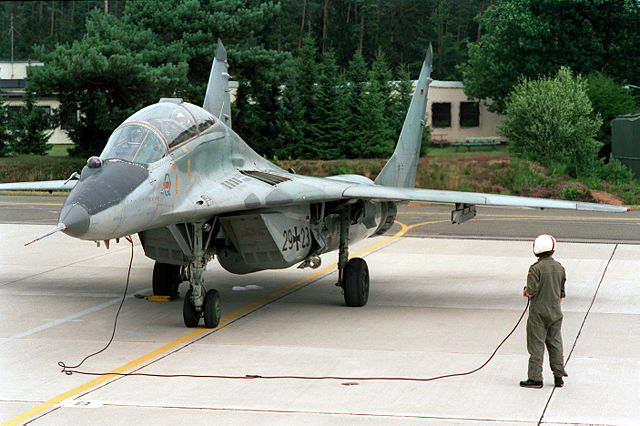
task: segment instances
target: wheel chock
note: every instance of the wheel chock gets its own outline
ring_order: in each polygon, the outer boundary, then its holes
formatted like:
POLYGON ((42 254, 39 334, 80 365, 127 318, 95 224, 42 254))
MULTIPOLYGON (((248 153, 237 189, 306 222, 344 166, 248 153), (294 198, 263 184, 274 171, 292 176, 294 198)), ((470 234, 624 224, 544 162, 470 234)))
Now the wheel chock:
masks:
POLYGON ((172 301, 171 296, 165 295, 153 295, 147 298, 148 301, 157 302, 168 302, 172 301))

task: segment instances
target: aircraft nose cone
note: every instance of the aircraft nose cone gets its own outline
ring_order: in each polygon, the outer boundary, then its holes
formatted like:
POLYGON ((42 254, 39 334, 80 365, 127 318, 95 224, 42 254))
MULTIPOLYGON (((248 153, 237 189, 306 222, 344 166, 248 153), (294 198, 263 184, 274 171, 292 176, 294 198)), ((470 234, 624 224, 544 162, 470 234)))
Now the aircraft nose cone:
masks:
POLYGON ((71 236, 78 237, 84 234, 88 230, 90 222, 90 217, 86 209, 82 206, 78 204, 73 204, 64 206, 60 214, 59 222, 64 223, 66 227, 63 232, 71 236))

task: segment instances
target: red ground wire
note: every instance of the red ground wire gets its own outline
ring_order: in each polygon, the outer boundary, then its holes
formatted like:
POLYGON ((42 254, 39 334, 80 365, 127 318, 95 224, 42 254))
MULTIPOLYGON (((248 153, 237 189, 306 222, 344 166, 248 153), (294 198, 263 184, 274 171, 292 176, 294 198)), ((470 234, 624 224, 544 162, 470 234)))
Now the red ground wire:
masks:
POLYGON ((126 238, 131 244, 131 256, 125 289, 122 301, 118 309, 115 319, 112 336, 106 346, 102 349, 85 357, 80 363, 75 366, 67 366, 62 362, 58 362, 58 366, 62 367, 62 372, 68 375, 75 374, 94 376, 104 376, 108 375, 117 376, 137 376, 167 378, 194 378, 217 379, 242 380, 254 380, 258 379, 267 380, 330 380, 349 381, 353 382, 358 381, 400 381, 423 382, 433 381, 441 379, 461 376, 470 375, 484 368, 494 357, 500 348, 513 334, 521 322, 528 309, 531 300, 528 297, 526 306, 515 326, 496 348, 488 359, 479 367, 467 372, 450 374, 426 378, 400 377, 355 377, 333 376, 288 376, 284 375, 280 376, 247 375, 241 376, 219 375, 166 374, 138 373, 91 372, 76 370, 76 368, 80 366, 89 358, 106 350, 112 342, 115 335, 117 320, 128 289, 130 275, 133 258, 133 242, 130 236, 126 238))

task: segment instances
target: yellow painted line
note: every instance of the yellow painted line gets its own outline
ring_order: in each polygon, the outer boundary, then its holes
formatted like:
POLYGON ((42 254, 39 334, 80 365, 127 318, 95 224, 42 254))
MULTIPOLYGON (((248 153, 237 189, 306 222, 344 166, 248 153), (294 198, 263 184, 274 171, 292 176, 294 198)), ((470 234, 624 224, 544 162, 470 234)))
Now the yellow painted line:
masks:
MULTIPOLYGON (((100 376, 86 383, 59 395, 20 415, 6 422, 2 423, 3 426, 7 425, 17 425, 51 408, 57 404, 78 394, 118 376, 109 373, 108 375, 100 376)), ((122 373, 139 365, 173 348, 210 330, 211 329, 198 329, 155 350, 110 372, 113 373, 122 373)))
MULTIPOLYGON (((17 425, 53 407, 57 404, 76 395, 117 377, 116 374, 123 373, 136 367, 184 343, 212 330, 213 329, 201 328, 194 331, 124 365, 113 370, 108 374, 96 378, 86 383, 54 397, 49 400, 14 418, 2 423, 2 426, 17 425)), ((229 322, 251 310, 283 294, 336 268, 337 262, 278 290, 266 296, 237 310, 221 319, 219 329, 227 328, 229 322)), ((416 227, 434 223, 447 222, 444 220, 419 223, 409 226, 396 221, 402 229, 392 236, 378 242, 354 254, 356 256, 375 249, 388 242, 405 234, 410 230, 416 227)))

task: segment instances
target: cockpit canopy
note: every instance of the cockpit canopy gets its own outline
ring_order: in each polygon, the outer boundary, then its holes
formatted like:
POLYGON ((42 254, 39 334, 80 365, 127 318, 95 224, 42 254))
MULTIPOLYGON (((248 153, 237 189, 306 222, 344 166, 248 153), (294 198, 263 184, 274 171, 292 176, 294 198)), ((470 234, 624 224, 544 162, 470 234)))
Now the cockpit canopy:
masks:
POLYGON ((148 164, 159 160, 171 150, 210 130, 216 123, 216 119, 209 113, 201 108, 189 103, 185 103, 180 100, 167 100, 147 107, 135 113, 122 123, 111 135, 100 157, 104 159, 116 158, 143 164, 148 164))

